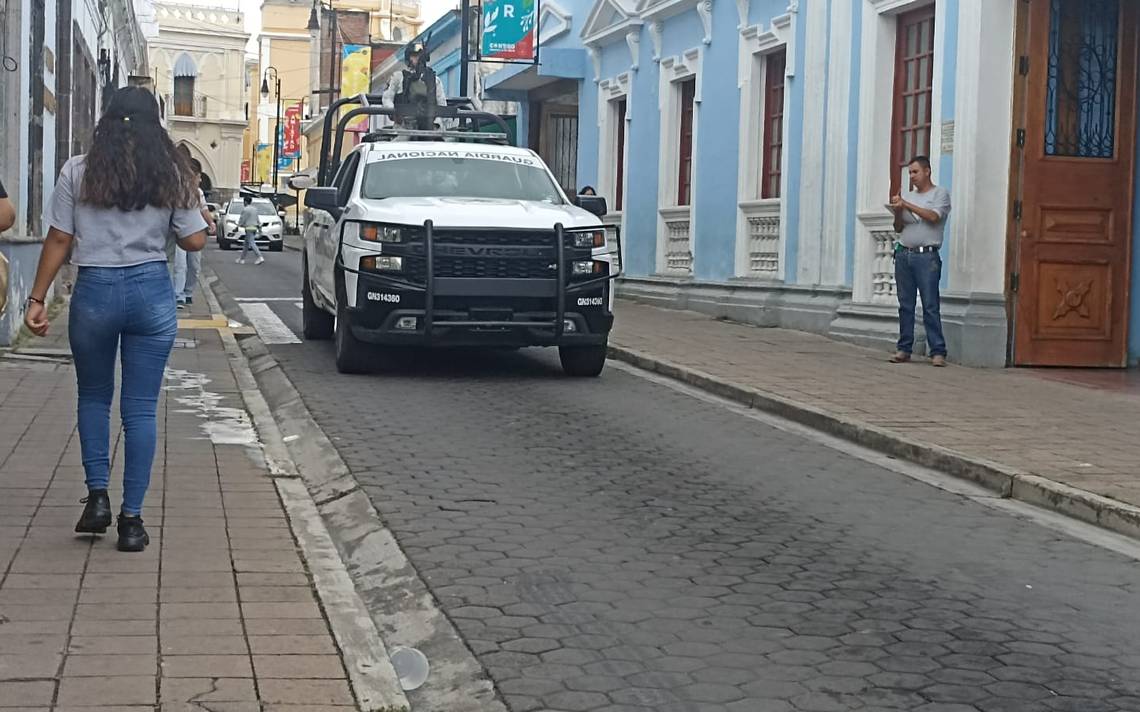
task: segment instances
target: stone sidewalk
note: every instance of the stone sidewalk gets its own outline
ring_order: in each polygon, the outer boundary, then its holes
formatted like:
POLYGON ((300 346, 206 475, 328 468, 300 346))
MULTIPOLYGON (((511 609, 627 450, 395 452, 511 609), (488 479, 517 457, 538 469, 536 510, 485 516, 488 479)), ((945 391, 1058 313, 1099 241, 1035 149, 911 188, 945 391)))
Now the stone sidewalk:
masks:
MULTIPOLYGON (((75 417, 75 389, 73 367, 52 350, 66 346, 66 339, 23 342, 31 358, 0 357, 0 709, 102 712, 153 711, 356 710, 353 690, 303 556, 268 469, 217 328, 180 329, 159 411, 160 443, 144 516, 152 541, 145 554, 118 553, 113 527, 101 538, 73 534, 85 492, 75 417)), ((118 505, 122 453, 121 432, 113 444, 112 501, 118 505)), ((210 320, 209 310, 197 304, 183 319, 210 320)), ((67 330, 62 317, 52 325, 57 335, 67 330)))
POLYGON ((1129 374, 1041 372, 1014 369, 985 370, 956 367, 935 370, 925 359, 904 365, 888 364, 886 354, 802 332, 729 323, 695 313, 666 310, 622 299, 617 308, 616 328, 611 340, 612 355, 764 410, 768 410, 892 454, 968 477, 1003 492, 1131 535, 1140 535, 1140 388, 1095 388, 1069 383, 1063 379, 1111 382, 1113 376, 1135 384, 1129 374))

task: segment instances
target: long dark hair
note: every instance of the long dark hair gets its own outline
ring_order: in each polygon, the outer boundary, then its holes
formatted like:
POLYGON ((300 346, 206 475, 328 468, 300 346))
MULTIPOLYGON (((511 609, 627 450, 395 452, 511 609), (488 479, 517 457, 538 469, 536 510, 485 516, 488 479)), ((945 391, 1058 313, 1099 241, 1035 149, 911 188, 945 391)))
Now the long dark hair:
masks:
POLYGON ((116 90, 96 127, 91 150, 86 154, 84 178, 80 196, 81 202, 104 208, 118 208, 125 211, 140 210, 147 206, 176 209, 195 208, 198 204, 198 177, 191 167, 189 156, 177 150, 161 123, 158 105, 154 95, 140 87, 125 87, 116 90))

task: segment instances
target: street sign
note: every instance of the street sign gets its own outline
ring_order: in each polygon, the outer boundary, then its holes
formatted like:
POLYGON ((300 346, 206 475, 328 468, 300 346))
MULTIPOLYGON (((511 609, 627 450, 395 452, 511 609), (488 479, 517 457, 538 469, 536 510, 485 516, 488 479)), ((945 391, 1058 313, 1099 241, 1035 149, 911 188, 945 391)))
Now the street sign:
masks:
POLYGON ((480 44, 480 58, 514 61, 532 61, 536 60, 537 36, 537 0, 484 0, 482 6, 483 23, 480 44))

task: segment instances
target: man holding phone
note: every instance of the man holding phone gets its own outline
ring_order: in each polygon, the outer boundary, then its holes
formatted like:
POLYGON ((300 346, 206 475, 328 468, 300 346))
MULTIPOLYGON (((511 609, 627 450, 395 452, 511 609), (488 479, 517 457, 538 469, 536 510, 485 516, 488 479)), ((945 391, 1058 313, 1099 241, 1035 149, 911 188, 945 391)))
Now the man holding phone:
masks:
POLYGON ((900 335, 891 363, 905 363, 911 360, 914 338, 916 297, 922 295, 923 319, 932 366, 946 366, 946 345, 941 324, 939 287, 942 264, 939 252, 944 239, 945 226, 951 207, 950 192, 945 188, 934 185, 931 179, 931 164, 926 156, 917 156, 907 165, 912 191, 892 197, 889 206, 894 214, 894 228, 900 237, 895 249, 895 269, 896 289, 899 305, 900 335))

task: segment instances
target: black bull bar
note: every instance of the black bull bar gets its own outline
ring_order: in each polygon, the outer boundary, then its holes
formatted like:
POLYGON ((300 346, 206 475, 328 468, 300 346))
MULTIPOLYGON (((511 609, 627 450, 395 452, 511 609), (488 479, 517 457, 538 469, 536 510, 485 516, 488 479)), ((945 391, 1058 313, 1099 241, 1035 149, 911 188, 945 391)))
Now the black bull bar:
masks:
MULTIPOLYGON (((555 341, 564 335, 565 305, 567 296, 585 291, 614 280, 622 275, 621 244, 620 228, 616 226, 603 226, 566 228, 560 223, 555 225, 551 238, 555 244, 556 268, 554 296, 556 300, 554 321, 484 321, 470 320, 458 321, 446 320, 439 323, 449 328, 530 328, 553 329, 555 341), (608 251, 594 255, 591 247, 589 260, 605 257, 616 257, 616 261, 610 261, 611 271, 605 275, 571 283, 568 280, 566 253, 568 249, 584 251, 585 248, 566 248, 566 236, 586 232, 593 233, 613 228, 615 238, 612 245, 607 241, 608 251)), ((340 272, 353 274, 369 283, 400 290, 424 293, 424 339, 431 342, 434 320, 434 304, 437 291, 434 270, 434 237, 433 220, 423 222, 423 252, 426 264, 424 283, 420 284, 396 277, 357 269, 344 263, 342 250, 338 249, 335 267, 340 272)), ((533 230, 490 228, 449 228, 448 232, 458 231, 472 233, 493 231, 497 233, 526 232, 533 234, 533 230)), ((489 285, 494 284, 495 278, 485 278, 489 285)), ((540 282, 549 280, 534 279, 529 281, 540 282)))

